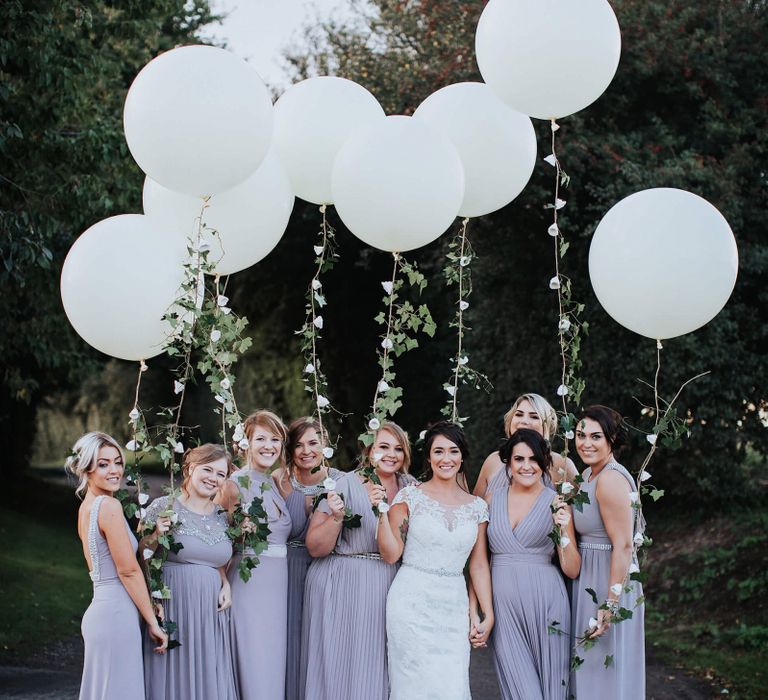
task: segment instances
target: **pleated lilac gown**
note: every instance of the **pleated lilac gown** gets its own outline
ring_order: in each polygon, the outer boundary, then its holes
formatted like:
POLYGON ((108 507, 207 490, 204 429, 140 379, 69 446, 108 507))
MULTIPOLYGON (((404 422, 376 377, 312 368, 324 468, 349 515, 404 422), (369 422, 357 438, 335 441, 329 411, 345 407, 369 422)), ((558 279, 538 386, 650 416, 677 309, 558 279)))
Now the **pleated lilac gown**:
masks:
MULTIPOLYGON (((97 496, 93 502, 88 526, 88 544, 92 567, 90 574, 93 584, 93 599, 83 617, 81 627, 85 651, 83 672, 79 700, 145 700, 140 619, 138 610, 120 580, 106 540, 98 526, 99 510, 106 496, 97 496)), ((137 542, 126 521, 126 526, 135 551, 137 547, 137 542)))
MULTIPOLYGON (((300 686, 301 638, 303 603, 306 577, 312 558, 306 549, 305 540, 309 522, 309 510, 313 496, 302 493, 294 488, 285 500, 291 519, 292 525, 288 543, 287 557, 288 575, 288 594, 287 617, 288 621, 286 671, 286 700, 296 700, 301 697, 300 686)), ((342 472, 332 468, 329 471, 329 477, 336 480, 342 476, 342 472)), ((326 489, 320 488, 317 493, 324 493, 326 489)))
POLYGON ((495 624, 491 639, 499 686, 504 700, 563 700, 567 697, 570 656, 570 608, 565 585, 560 570, 553 563, 554 545, 548 536, 553 526, 550 505, 556 494, 551 488, 544 488, 528 513, 513 530, 508 511, 508 481, 492 492, 488 533, 491 555, 493 602, 495 624), (548 634, 548 626, 556 622, 562 634, 548 634))
MULTIPOLYGON (((594 647, 586 651, 579 647, 574 652, 585 661, 583 665, 571 674, 571 691, 578 700, 641 700, 645 698, 644 604, 637 602, 643 594, 641 582, 630 581, 632 591, 621 595, 620 606, 633 612, 632 618, 611 626, 594 647), (606 667, 607 656, 612 657, 611 663, 606 667)), ((573 584, 572 605, 572 629, 574 634, 580 636, 588 629, 589 619, 597 616, 597 607, 586 589, 590 588, 596 593, 599 604, 606 600, 611 583, 609 579, 612 546, 604 525, 595 493, 599 479, 606 470, 615 470, 627 479, 633 492, 638 488, 628 471, 618 463, 610 463, 590 482, 591 467, 583 472, 584 483, 580 487, 589 495, 590 503, 583 506, 582 512, 574 509, 573 515, 582 560, 580 574, 573 584)))
MULTIPOLYGON (((177 629, 173 636, 182 645, 161 655, 152 652, 155 643, 145 634, 144 648, 146 700, 164 700, 170 698, 183 698, 187 700, 206 700, 213 697, 222 700, 237 700, 231 646, 230 610, 218 611, 218 596, 222 585, 218 568, 227 564, 232 556, 232 544, 226 533, 227 513, 218 509, 210 515, 197 514, 175 499, 173 505, 178 521, 173 533, 175 541, 184 546, 177 554, 170 553, 163 567, 163 580, 171 592, 171 599, 164 602, 166 619, 176 622, 177 629)), ((146 522, 155 522, 159 514, 169 508, 170 497, 165 496, 154 500, 147 509, 146 522)))
POLYGON ((244 468, 233 473, 229 478, 239 487, 243 503, 258 497, 262 498, 268 517, 268 525, 271 531, 268 537, 269 549, 259 555, 259 563, 248 582, 242 581, 238 572, 239 554, 234 557, 227 573, 232 587, 232 626, 237 690, 241 700, 282 700, 285 691, 287 628, 287 597, 288 577, 286 544, 291 528, 291 519, 285 502, 269 476, 256 470, 244 468), (251 482, 245 487, 238 482, 245 476, 251 482), (269 487, 262 492, 262 485, 269 487))
MULTIPOLYGON (((343 527, 333 554, 314 560, 310 565, 306 580, 301 649, 301 684, 306 700, 386 700, 389 696, 387 660, 385 608, 388 590, 399 566, 387 564, 379 558, 376 536, 377 519, 374 515, 365 489, 356 471, 338 478, 336 492, 343 495, 346 506, 362 516, 361 527, 354 529, 343 527)), ((415 480, 406 475, 398 475, 400 489, 415 480)), ((330 513, 326 503, 322 501, 319 507, 323 512, 330 513)))

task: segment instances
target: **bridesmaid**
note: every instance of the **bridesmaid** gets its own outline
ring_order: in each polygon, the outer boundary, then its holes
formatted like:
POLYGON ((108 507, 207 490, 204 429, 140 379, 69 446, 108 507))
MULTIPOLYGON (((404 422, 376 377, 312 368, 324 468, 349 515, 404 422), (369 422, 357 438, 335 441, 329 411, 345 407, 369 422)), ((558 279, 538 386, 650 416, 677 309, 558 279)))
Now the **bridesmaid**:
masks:
POLYGON ((287 631, 287 591, 288 577, 286 544, 291 528, 291 520, 286 504, 270 474, 277 463, 283 461, 287 431, 281 419, 271 411, 259 410, 249 416, 244 423, 244 432, 249 444, 246 454, 247 466, 234 472, 223 488, 221 500, 223 507, 231 512, 239 502, 248 503, 254 498, 261 498, 268 517, 268 549, 259 555, 259 563, 248 582, 241 581, 238 569, 240 555, 236 555, 229 566, 228 575, 232 589, 232 624, 236 681, 239 695, 244 700, 257 700, 269 698, 283 698, 285 690, 287 631))
MULTIPOLYGON (((557 429, 557 413, 545 398, 535 393, 527 393, 518 397, 504 416, 504 427, 506 436, 510 437, 518 428, 526 428, 536 431, 549 443, 557 429)), ((498 487, 506 487, 508 478, 498 451, 489 454, 482 466, 473 493, 481 497, 498 487)), ((572 460, 552 451, 550 466, 546 469, 544 481, 547 486, 557 485, 564 480, 572 481, 577 472, 572 460)))
POLYGON ((616 461, 614 455, 623 446, 626 431, 621 417, 615 410, 598 405, 585 408, 577 424, 576 445, 579 456, 587 467, 583 474, 584 482, 581 487, 591 499, 580 512, 576 510, 573 515, 582 559, 581 571, 573 586, 571 630, 578 637, 591 628, 598 641, 594 647, 586 651, 579 647, 574 650, 584 661, 580 668, 571 674, 571 690, 576 698, 602 700, 639 700, 645 697, 644 608, 642 585, 636 581, 627 581, 630 568, 637 565, 633 552, 635 512, 631 505, 637 486, 628 471, 616 461), (622 607, 632 612, 632 618, 618 623, 611 623, 612 612, 622 607), (598 606, 586 589, 591 589, 597 594, 598 606), (622 590, 626 582, 631 592, 622 590))
MULTIPOLYGON (((553 529, 553 518, 569 541, 566 546, 557 548, 560 569, 571 579, 578 575, 580 561, 569 507, 560 503, 556 492, 544 484, 543 477, 550 465, 551 456, 545 439, 534 430, 521 428, 516 430, 498 452, 510 475, 505 488, 498 488, 485 496, 490 508, 488 535, 492 558, 492 581, 495 624, 491 639, 499 686, 504 700, 563 700, 567 697, 570 656, 570 607, 563 579, 552 560, 554 545, 549 536, 553 529), (548 634, 548 626, 556 622, 561 634, 548 634)), ((471 615, 475 628, 480 624, 472 591, 471 615)))
POLYGON ((230 622, 231 588, 226 576, 226 567, 232 555, 232 546, 226 532, 228 524, 226 513, 212 502, 226 481, 232 465, 229 453, 222 445, 205 444, 186 451, 183 462, 181 493, 175 500, 166 495, 155 500, 148 506, 145 522, 150 525, 155 524, 155 532, 141 540, 141 552, 156 549, 158 536, 167 534, 171 528, 170 510, 178 517, 173 532, 174 540, 184 546, 177 554, 170 552, 163 568, 163 581, 172 593, 164 608, 164 616, 177 624, 177 636, 182 645, 163 657, 153 656, 145 643, 145 684, 147 700, 162 700, 168 698, 236 700, 236 695, 231 653, 230 622))
POLYGON ((292 526, 288 542, 287 558, 288 570, 288 624, 286 670, 286 700, 294 700, 299 697, 301 636, 303 601, 306 575, 313 558, 307 552, 305 541, 313 499, 318 495, 325 492, 324 481, 329 478, 335 481, 343 475, 338 469, 323 467, 323 446, 320 423, 311 417, 302 417, 293 421, 288 428, 287 450, 287 464, 275 473, 275 479, 291 516, 292 526))
POLYGON ((154 651, 161 654, 167 649, 167 636, 156 620, 143 573, 136 558, 137 543, 125 519, 121 505, 114 495, 120 487, 124 470, 124 460, 121 448, 114 438, 100 432, 90 432, 81 437, 75 444, 64 466, 80 480, 76 492, 83 500, 78 512, 78 530, 93 584, 93 600, 84 615, 81 626, 85 650, 80 700, 145 700, 139 616, 146 622, 148 632, 156 645, 154 651))
POLYGON ((330 492, 313 513, 306 538, 307 550, 315 559, 310 566, 306 581, 301 649, 301 687, 307 700, 386 700, 389 696, 385 623, 385 607, 388 590, 399 565, 385 563, 380 556, 376 539, 377 517, 372 510, 372 503, 378 503, 385 493, 390 504, 402 488, 416 481, 407 474, 411 461, 410 444, 406 433, 396 423, 384 422, 376 433, 374 442, 363 456, 364 462, 375 465, 381 486, 366 480, 359 471, 346 473, 337 480, 336 491, 330 492), (362 516, 360 527, 352 528, 343 526, 345 506, 362 516))

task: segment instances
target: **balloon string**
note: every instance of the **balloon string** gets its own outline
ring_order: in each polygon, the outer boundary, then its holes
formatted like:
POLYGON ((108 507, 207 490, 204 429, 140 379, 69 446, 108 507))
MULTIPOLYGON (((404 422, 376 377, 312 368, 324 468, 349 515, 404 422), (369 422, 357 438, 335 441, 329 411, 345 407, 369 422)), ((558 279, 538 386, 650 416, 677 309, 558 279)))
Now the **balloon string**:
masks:
POLYGON ((463 322, 463 299, 464 267, 465 249, 467 240, 466 235, 469 218, 464 218, 462 222, 460 254, 459 261, 458 305, 457 322, 457 334, 458 338, 453 381, 453 390, 451 416, 451 421, 455 423, 458 418, 458 408, 457 404, 458 396, 459 374, 461 365, 463 336, 464 331, 463 322))
MULTIPOLYGON (((320 441, 323 446, 327 445, 326 433, 322 416, 323 412, 319 404, 320 389, 318 376, 319 370, 316 345, 317 335, 317 329, 315 325, 316 313, 315 284, 319 279, 324 264, 328 240, 326 205, 322 204, 320 208, 322 219, 321 231, 322 235, 322 250, 319 256, 316 270, 312 278, 309 291, 311 308, 311 361, 314 369, 313 374, 313 391, 315 402, 315 411, 320 429, 320 441)), ((323 456, 323 467, 328 466, 325 456, 323 456)))
POLYGON ((377 383, 372 406, 372 414, 377 417, 376 411, 380 390, 381 382, 385 381, 386 377, 386 373, 389 365, 389 354, 392 343, 390 336, 391 332, 394 307, 395 293, 395 284, 399 267, 400 254, 397 252, 393 252, 393 266, 391 278, 391 290, 389 294, 389 299, 385 340, 390 341, 383 343, 383 355, 381 364, 382 368, 382 379, 377 383))

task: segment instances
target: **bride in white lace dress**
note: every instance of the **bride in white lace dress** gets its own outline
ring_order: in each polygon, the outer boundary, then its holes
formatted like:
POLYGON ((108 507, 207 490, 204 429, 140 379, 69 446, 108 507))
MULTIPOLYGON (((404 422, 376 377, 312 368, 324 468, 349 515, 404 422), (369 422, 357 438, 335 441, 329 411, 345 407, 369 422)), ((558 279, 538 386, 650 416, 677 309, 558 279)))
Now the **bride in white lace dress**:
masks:
POLYGON ((393 564, 402 556, 402 565, 391 586, 387 598, 386 619, 391 700, 466 700, 470 699, 469 670, 470 645, 484 646, 493 625, 490 573, 486 536, 488 510, 485 501, 469 494, 458 485, 457 477, 463 470, 463 461, 467 456, 466 440, 460 426, 444 421, 431 427, 424 439, 432 475, 424 485, 410 485, 399 492, 387 515, 380 518, 378 541, 382 558, 393 564), (467 589, 463 570, 470 554, 470 575, 485 619, 470 628, 467 589))

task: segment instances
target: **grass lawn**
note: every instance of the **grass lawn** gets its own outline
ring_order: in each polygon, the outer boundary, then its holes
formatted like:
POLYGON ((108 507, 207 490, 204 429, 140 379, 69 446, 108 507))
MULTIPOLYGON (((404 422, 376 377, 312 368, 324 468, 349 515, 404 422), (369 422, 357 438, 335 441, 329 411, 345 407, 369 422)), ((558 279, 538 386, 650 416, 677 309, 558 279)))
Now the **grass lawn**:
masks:
POLYGON ((9 652, 23 655, 34 647, 62 637, 79 633, 81 616, 90 602, 92 587, 74 522, 55 527, 48 521, 1 508, 0 516, 0 598, 3 602, 0 618, 0 655, 9 652))

